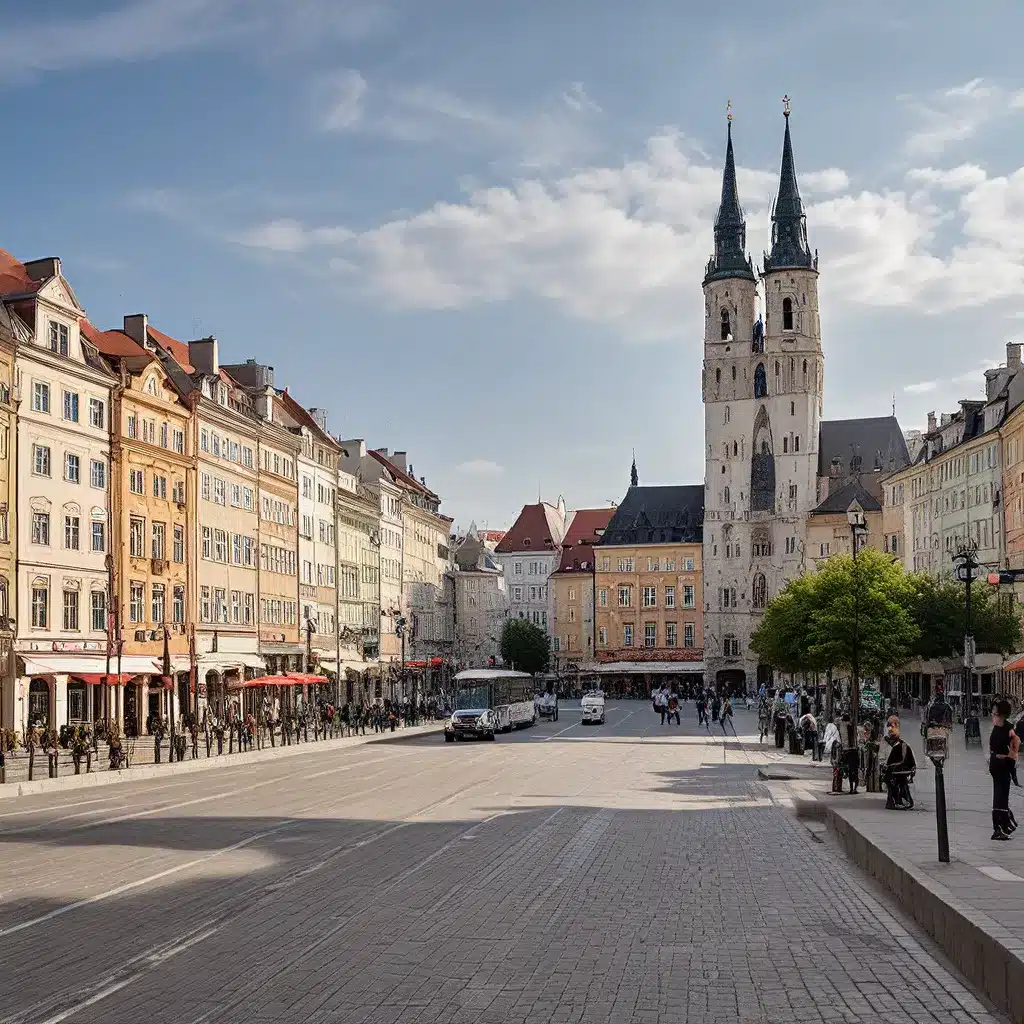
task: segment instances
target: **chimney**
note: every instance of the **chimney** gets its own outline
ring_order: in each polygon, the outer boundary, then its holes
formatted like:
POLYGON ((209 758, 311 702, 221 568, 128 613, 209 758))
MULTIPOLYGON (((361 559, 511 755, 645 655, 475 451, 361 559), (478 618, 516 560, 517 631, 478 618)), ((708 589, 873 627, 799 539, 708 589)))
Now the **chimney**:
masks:
POLYGON ((940 417, 940 426, 944 427, 949 424, 952 418, 952 414, 948 413, 942 413, 940 417))
POLYGON ((125 315, 123 319, 123 329, 126 334, 140 345, 149 349, 153 347, 148 338, 148 318, 146 313, 136 313, 138 314, 125 315))
POLYGON ((408 473, 407 458, 407 452, 403 451, 396 451, 389 457, 390 461, 404 473, 408 473))
POLYGON ((1022 343, 1018 342, 1006 342, 1006 364, 1008 369, 1015 371, 1021 369, 1021 357, 1022 343))
POLYGON ((224 368, 239 384, 246 388, 261 389, 272 388, 274 384, 274 367, 258 363, 255 359, 249 358, 242 364, 226 364, 224 368))
POLYGON ((199 372, 208 375, 216 376, 219 372, 218 346, 216 338, 210 336, 209 338, 188 342, 190 364, 199 372))
POLYGON ((25 268, 31 280, 37 282, 44 281, 57 276, 61 273, 61 263, 58 257, 49 257, 23 263, 25 268))
POLYGON ((934 432, 937 428, 936 415, 934 411, 930 411, 927 415, 927 432, 934 432))
POLYGON ((328 413, 326 409, 318 408, 310 408, 308 412, 322 431, 327 432, 328 413))

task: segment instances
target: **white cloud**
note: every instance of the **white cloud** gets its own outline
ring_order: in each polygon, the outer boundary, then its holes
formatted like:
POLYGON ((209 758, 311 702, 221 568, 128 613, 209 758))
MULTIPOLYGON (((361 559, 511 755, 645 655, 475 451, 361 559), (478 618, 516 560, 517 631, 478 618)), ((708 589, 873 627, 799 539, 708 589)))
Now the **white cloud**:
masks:
POLYGON ((317 85, 320 126, 326 131, 345 131, 353 128, 362 120, 364 101, 368 87, 366 81, 358 71, 349 69, 337 72, 321 80, 317 85))
POLYGON ((924 185, 954 191, 976 187, 986 180, 987 175, 984 169, 974 164, 962 164, 956 167, 947 169, 938 169, 930 167, 913 168, 907 171, 906 176, 910 181, 924 185))
POLYGON ((481 477, 496 477, 504 474, 504 467, 493 461, 485 459, 477 459, 462 462, 454 468, 457 473, 468 476, 481 477))
POLYGON ((593 126, 602 109, 589 96, 581 83, 573 83, 567 90, 546 99, 534 108, 511 111, 499 110, 485 101, 468 99, 446 88, 428 84, 394 88, 375 88, 370 96, 367 83, 354 72, 343 72, 340 80, 329 79, 314 91, 313 108, 315 120, 326 130, 359 128, 366 132, 409 143, 443 143, 452 147, 477 151, 532 171, 552 169, 594 150, 593 126))
POLYGON ((1010 92, 998 85, 977 77, 963 84, 933 93, 925 99, 905 98, 915 118, 917 126, 906 142, 905 149, 909 155, 930 157, 938 155, 952 145, 973 138, 981 128, 1006 112, 1024 109, 1024 91, 1010 92))
POLYGON ((322 45, 343 38, 359 38, 384 25, 388 14, 383 4, 372 0, 289 0, 286 11, 279 0, 126 0, 113 9, 72 17, 7 18, 0 39, 0 76, 11 77, 40 72, 66 70, 117 61, 145 61, 181 51, 232 48, 248 49, 257 38, 262 46, 276 49, 322 45))
POLYGON ((935 380, 930 380, 903 386, 903 392, 910 394, 924 394, 936 390, 939 382, 935 380))
POLYGON ((235 236, 236 241, 248 247, 283 253, 297 253, 316 246, 328 246, 340 244, 354 237, 352 232, 344 228, 336 227, 309 228, 293 218, 281 218, 253 227, 235 236))

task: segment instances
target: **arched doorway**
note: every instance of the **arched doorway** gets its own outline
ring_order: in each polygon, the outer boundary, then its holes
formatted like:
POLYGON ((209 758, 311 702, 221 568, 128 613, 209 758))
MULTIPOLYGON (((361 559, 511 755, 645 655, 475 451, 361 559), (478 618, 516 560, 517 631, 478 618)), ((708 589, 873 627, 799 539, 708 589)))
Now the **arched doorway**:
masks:
POLYGON ((205 678, 205 685, 206 705, 210 714, 219 714, 222 706, 221 683, 221 678, 220 673, 212 669, 207 671, 205 678))
POLYGON ((734 697, 746 695, 746 681, 745 672, 740 669, 724 669, 718 671, 716 675, 716 689, 719 695, 734 697))
POLYGON ((29 684, 28 705, 28 723, 30 727, 35 726, 48 727, 52 720, 51 695, 51 682, 44 678, 33 678, 29 684))

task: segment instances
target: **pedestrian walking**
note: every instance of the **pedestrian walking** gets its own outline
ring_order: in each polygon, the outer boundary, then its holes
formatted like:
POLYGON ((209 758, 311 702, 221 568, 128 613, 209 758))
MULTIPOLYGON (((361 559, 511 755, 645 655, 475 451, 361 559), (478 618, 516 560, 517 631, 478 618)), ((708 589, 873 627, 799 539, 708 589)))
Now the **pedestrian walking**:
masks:
POLYGON ((737 735, 733 720, 733 708, 730 698, 726 697, 723 703, 720 715, 720 723, 722 728, 723 734, 727 734, 727 725, 731 725, 733 729, 734 735, 737 735))
POLYGON ((857 732, 851 720, 850 714, 847 712, 842 715, 841 724, 839 730, 841 750, 841 762, 850 784, 849 794, 857 794, 859 785, 859 749, 857 732))
POLYGON ((990 839, 1005 842, 1016 828, 1015 819, 1008 806, 1012 770, 1019 754, 1020 740, 1008 720, 1011 710, 1009 702, 1002 698, 995 703, 992 714, 993 725, 989 740, 990 755, 989 770, 993 780, 993 796, 992 815, 993 833, 990 839))
POLYGON ((668 697, 667 711, 669 724, 670 725, 674 716, 676 725, 680 725, 679 698, 674 692, 668 697))

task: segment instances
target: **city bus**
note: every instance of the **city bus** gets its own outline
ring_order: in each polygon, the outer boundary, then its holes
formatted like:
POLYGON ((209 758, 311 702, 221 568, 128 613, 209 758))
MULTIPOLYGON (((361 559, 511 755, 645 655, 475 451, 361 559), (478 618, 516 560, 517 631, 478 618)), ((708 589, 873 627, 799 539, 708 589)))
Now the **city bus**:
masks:
POLYGON ((454 676, 455 698, 455 712, 473 710, 491 712, 486 717, 489 732, 509 732, 515 728, 535 724, 536 712, 533 698, 535 686, 532 676, 527 673, 501 669, 488 668, 463 670, 454 676))

